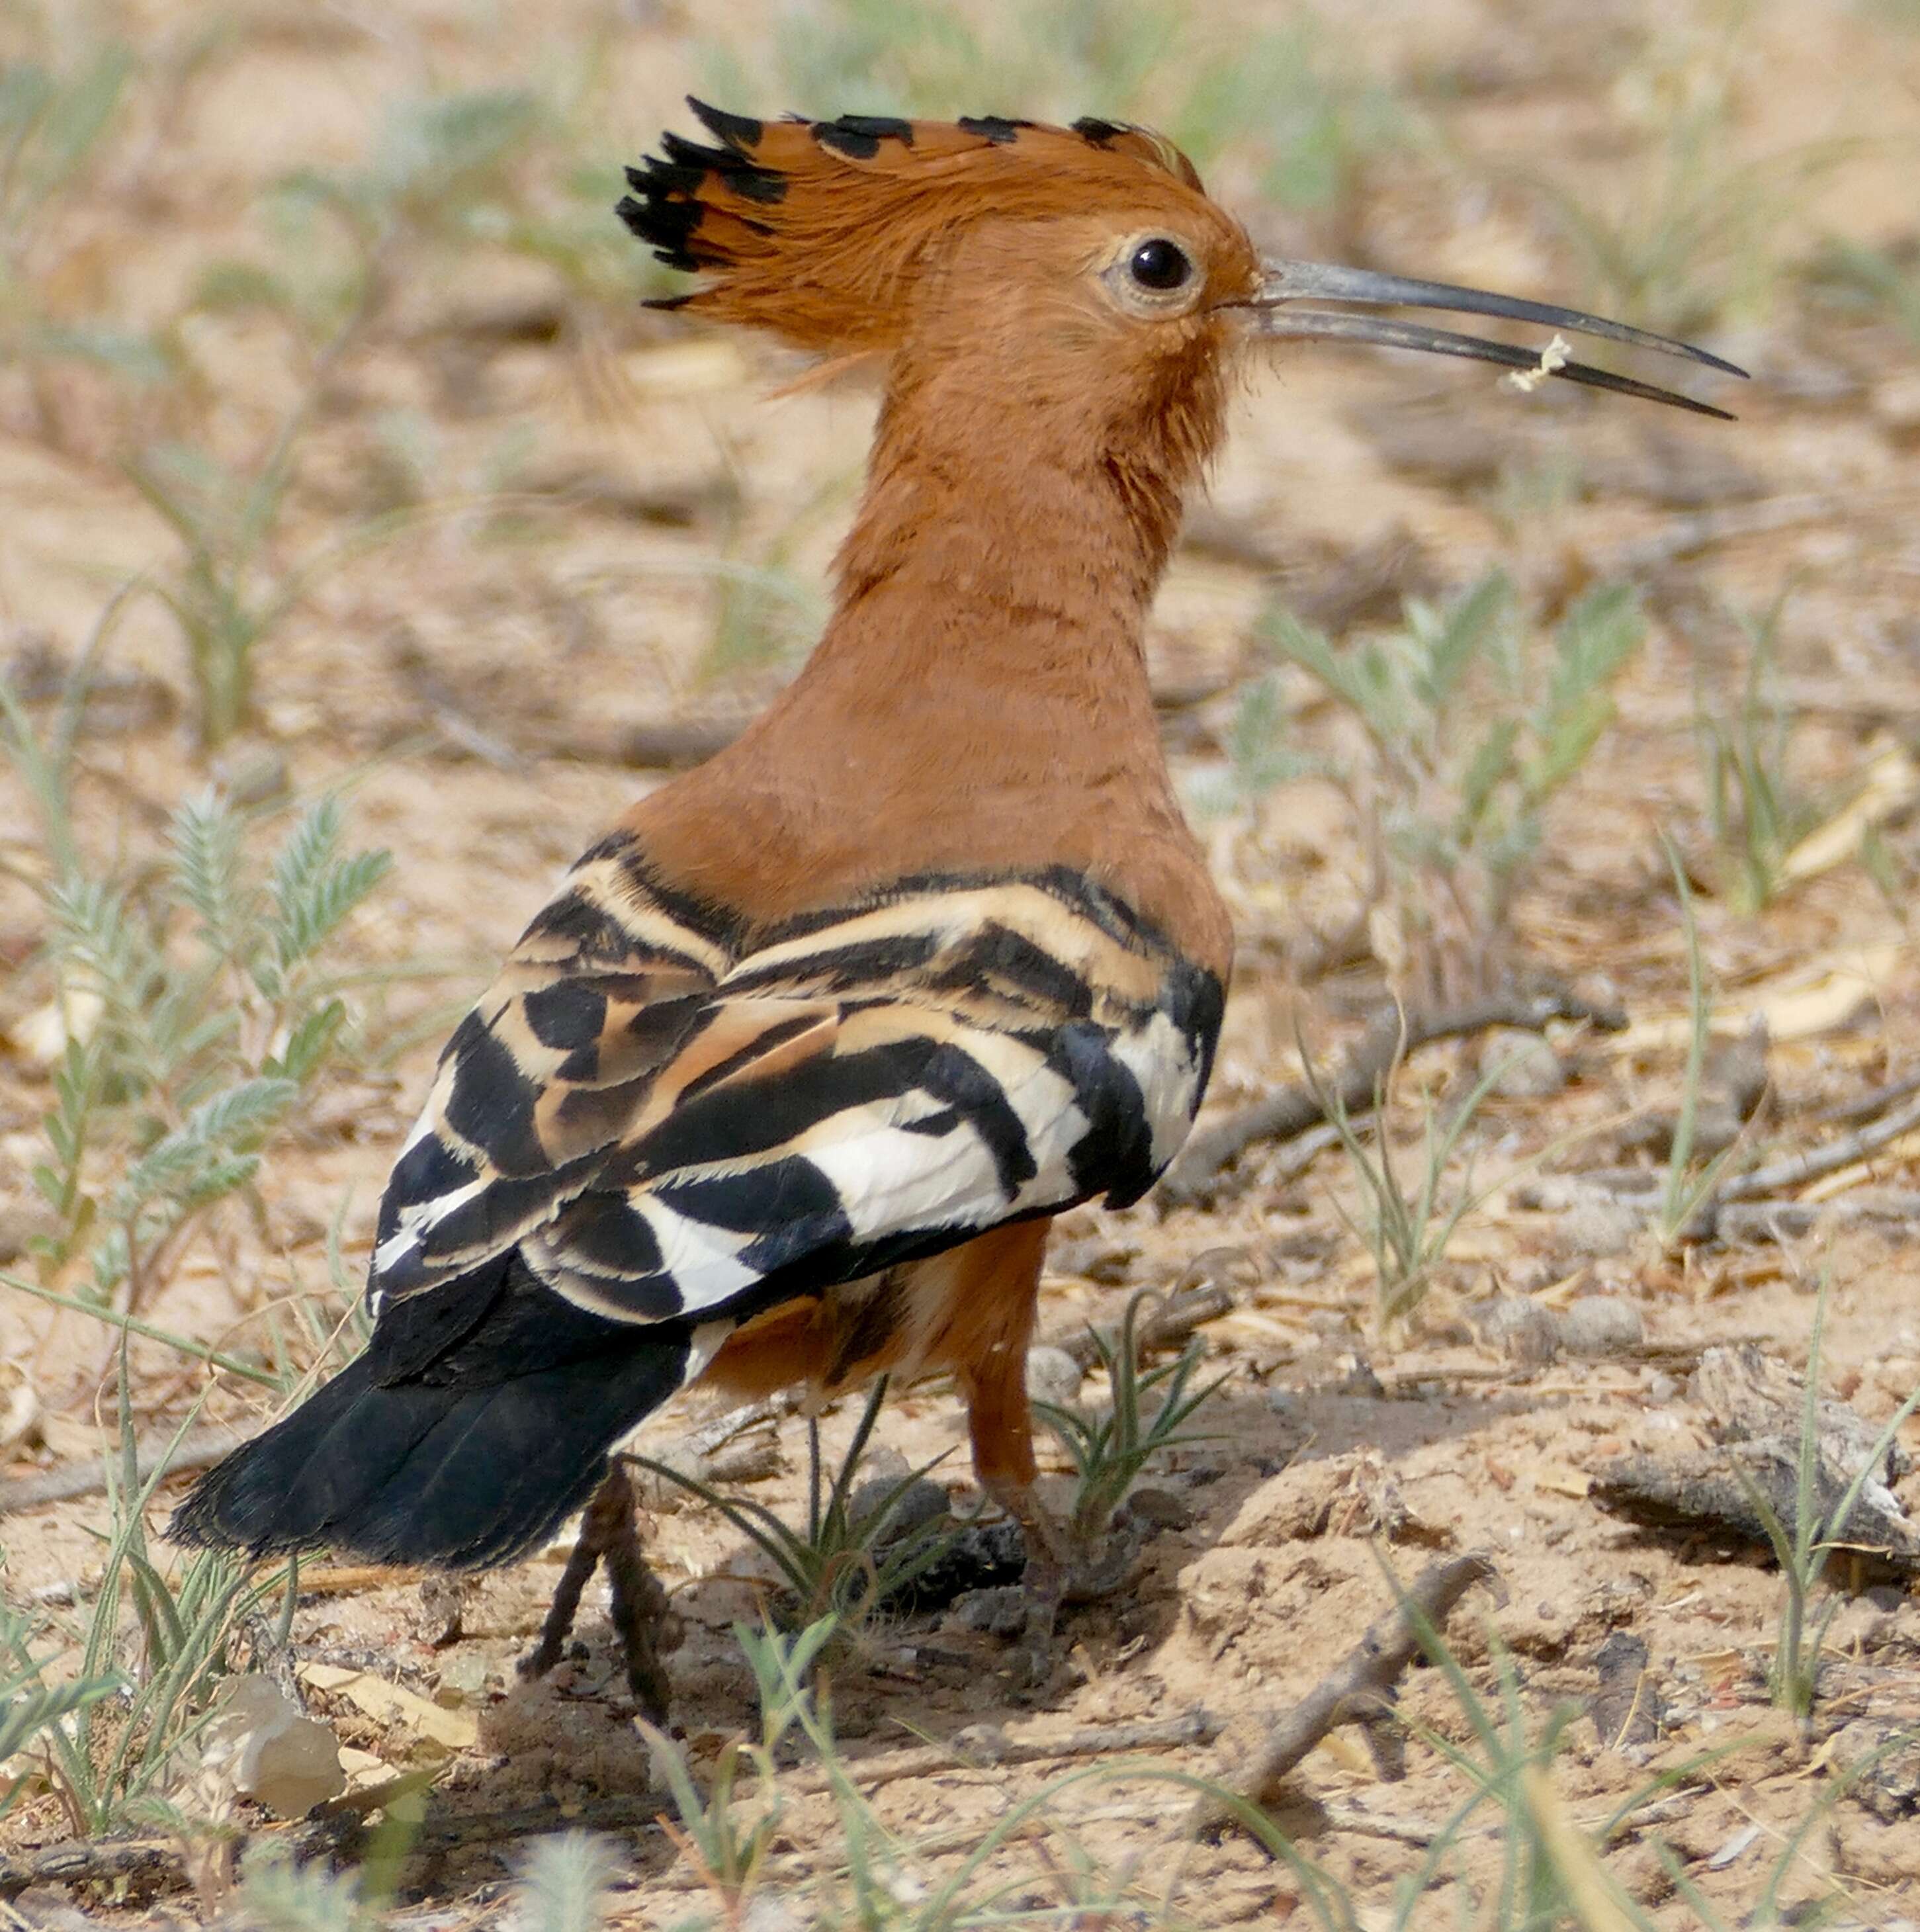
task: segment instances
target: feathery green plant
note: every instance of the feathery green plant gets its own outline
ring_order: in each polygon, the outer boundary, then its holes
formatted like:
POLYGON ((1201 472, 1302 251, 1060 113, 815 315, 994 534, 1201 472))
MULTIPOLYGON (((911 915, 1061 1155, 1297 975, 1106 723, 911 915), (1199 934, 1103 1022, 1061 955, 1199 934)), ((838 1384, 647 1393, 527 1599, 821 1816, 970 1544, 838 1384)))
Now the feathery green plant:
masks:
POLYGON ((103 1307, 118 1297, 131 1312, 166 1275, 208 1208, 252 1181, 268 1145, 293 1123, 352 1028, 349 1008, 322 962, 330 941, 388 869, 387 854, 343 851, 344 818, 338 800, 323 798, 299 816, 267 865, 256 857, 252 821, 211 788, 186 798, 172 814, 164 856, 134 870, 91 871, 74 836, 68 786, 74 724, 83 691, 44 736, 0 679, 0 744, 35 799, 52 868, 44 890, 48 928, 44 951, 66 1040, 52 1072, 53 1103, 44 1119, 48 1152, 32 1175, 54 1223, 32 1246, 44 1287, 83 1269, 84 1295, 103 1307))
POLYGON ((1494 571, 1449 606, 1407 599, 1402 627, 1342 649, 1276 604, 1264 616, 1262 632, 1274 656, 1313 676, 1360 726, 1358 753, 1333 767, 1377 854, 1399 970, 1412 998, 1448 1004, 1492 989, 1505 975, 1509 907, 1542 838, 1546 806, 1582 766, 1613 716, 1612 685, 1640 649, 1646 629, 1634 595, 1626 586, 1603 586, 1584 594, 1545 636, 1522 610, 1507 578, 1494 571))

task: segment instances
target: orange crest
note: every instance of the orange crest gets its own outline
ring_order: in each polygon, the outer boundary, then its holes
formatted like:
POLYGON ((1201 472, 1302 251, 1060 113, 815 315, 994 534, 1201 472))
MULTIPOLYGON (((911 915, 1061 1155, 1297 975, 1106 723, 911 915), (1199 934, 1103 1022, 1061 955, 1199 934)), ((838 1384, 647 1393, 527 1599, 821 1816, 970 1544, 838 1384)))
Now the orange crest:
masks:
POLYGON ((848 115, 824 122, 793 118, 768 123, 724 112, 694 100, 688 104, 719 145, 703 146, 667 133, 664 154, 627 172, 632 193, 617 212, 669 266, 714 276, 706 287, 653 304, 776 330, 798 346, 818 350, 884 351, 898 346, 908 329, 916 291, 958 231, 983 218, 1041 220, 1109 209, 1139 213, 1144 223, 1205 207, 1217 221, 1193 166, 1171 143, 1142 128, 1088 118, 1066 128, 994 117, 965 118, 952 123, 848 115))

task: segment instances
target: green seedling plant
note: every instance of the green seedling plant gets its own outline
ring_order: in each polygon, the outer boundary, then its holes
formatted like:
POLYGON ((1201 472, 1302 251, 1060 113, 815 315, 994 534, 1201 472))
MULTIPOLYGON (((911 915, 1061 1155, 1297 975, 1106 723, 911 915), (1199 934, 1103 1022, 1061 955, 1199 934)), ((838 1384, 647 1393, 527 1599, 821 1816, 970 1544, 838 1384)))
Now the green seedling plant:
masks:
POLYGON ((679 1845, 734 1925, 762 1875, 786 1813, 785 1799, 779 1784, 778 1754, 811 1705, 810 1673, 838 1634, 838 1617, 830 1612, 788 1634, 736 1625, 735 1633, 754 1676, 760 1715, 758 1740, 728 1739, 716 1758, 704 1796, 698 1789, 684 1750, 669 1735, 642 1720, 640 1726, 653 1754, 656 1770, 671 1796, 680 1821, 679 1845), (752 1780, 751 1794, 740 1789, 743 1778, 752 1780))
POLYGON ((1418 1308, 1460 1222, 1494 1190, 1473 1192, 1469 1172, 1450 1206, 1442 1205, 1442 1186, 1446 1172, 1480 1107, 1513 1062, 1509 1058, 1485 1068, 1460 1102, 1443 1116, 1430 1102, 1426 1109, 1418 1182, 1410 1192, 1395 1163, 1385 1124, 1388 1094, 1400 1062, 1389 1074, 1372 1116, 1372 1146, 1369 1145, 1364 1124, 1356 1126, 1339 1090, 1322 1084, 1303 1046, 1306 1076, 1337 1136, 1360 1191, 1360 1206, 1358 1216, 1336 1202, 1336 1211, 1366 1246, 1374 1262, 1376 1288, 1376 1319, 1382 1331, 1418 1308))
POLYGON ((817 1424, 809 1424, 810 1466, 808 1517, 803 1528, 794 1529, 766 1506, 748 1498, 724 1493, 668 1464, 638 1455, 626 1459, 692 1494, 720 1513, 771 1562, 784 1585, 784 1596, 772 1606, 784 1628, 803 1630, 826 1618, 845 1637, 856 1635, 864 1620, 938 1562, 951 1546, 956 1531, 944 1516, 902 1529, 894 1520, 896 1509, 908 1491, 936 1466, 939 1459, 902 1477, 872 1508, 856 1513, 851 1507, 860 1466, 885 1399, 888 1381, 883 1376, 874 1382, 845 1455, 829 1480, 824 1472, 817 1424))
MULTIPOLYGON (((19 1754, 29 1755, 41 1738, 90 1707, 121 1694, 126 1686, 118 1674, 65 1680, 58 1672, 64 1651, 42 1649, 44 1628, 0 1600, 0 1766, 6 1766, 19 1754)), ((4 1817, 31 1779, 31 1773, 0 1774, 0 1817, 4 1817)), ((5 1552, 0 1549, 0 1570, 6 1567, 5 1552)))
POLYGON ((10 1613, 0 1628, 7 1672, 42 1709, 41 1720, 20 1747, 36 1761, 77 1837, 96 1838, 141 1819, 143 1806, 165 1798, 196 1738, 212 1716, 231 1640, 238 1622, 287 1586, 284 1568, 259 1580, 239 1558, 226 1552, 202 1552, 176 1569, 164 1567, 147 1544, 144 1515, 160 1477, 158 1470, 142 1482, 138 1469, 124 1346, 120 1357, 117 1446, 106 1462, 110 1525, 100 1575, 77 1640, 78 1665, 70 1684, 49 1677, 52 1658, 32 1650, 39 1635, 10 1613))
POLYGON ((1262 619, 1262 635, 1275 658, 1312 676, 1358 727, 1357 750, 1329 768, 1348 796, 1372 852, 1397 972, 1408 998, 1432 1005, 1454 1004, 1493 992, 1510 970, 1510 908, 1541 842, 1547 805, 1581 770, 1614 716, 1612 685, 1640 651, 1646 626, 1631 590, 1610 585, 1587 592, 1546 634, 1522 613, 1508 580, 1496 571, 1448 606, 1408 599, 1401 627, 1343 649, 1276 604, 1262 619))
POLYGON ((1738 702, 1730 712, 1714 703, 1696 681, 1695 725, 1712 826, 1726 898, 1738 912, 1752 916, 1772 902, 1788 884, 1787 855, 1820 820, 1820 806, 1798 788, 1791 776, 1790 759, 1794 717, 1777 689, 1778 633, 1784 598, 1759 620, 1742 617, 1749 649, 1738 702))
POLYGON ((1090 1552, 1099 1547, 1112 1521, 1142 1473, 1156 1458, 1185 1444, 1208 1439, 1207 1433, 1185 1426, 1228 1378, 1224 1375, 1198 1387, 1193 1384, 1204 1354, 1197 1341, 1171 1360, 1143 1370, 1137 1330, 1143 1307, 1154 1292, 1145 1289, 1130 1297, 1115 1337, 1091 1330, 1099 1365, 1108 1378, 1111 1403, 1090 1415, 1053 1404, 1035 1403, 1035 1412, 1058 1437, 1074 1465, 1078 1482, 1066 1525, 1069 1539, 1078 1552, 1090 1552))
POLYGON ((718 1916, 688 1924, 734 1928, 753 1922, 752 1906, 760 1900, 770 1921, 866 1928, 866 1932, 976 1932, 1024 1923, 1098 1925, 1118 1922, 1130 1888, 1126 1878, 1105 1874, 1068 1845, 1072 1873, 1043 1856, 1043 1865, 1071 1902, 1058 1908, 1034 1905, 1032 1876, 1007 1880, 991 1876, 1010 1846, 1034 1838, 1059 1793, 1071 1786, 1123 1774, 1105 1767, 1069 1774, 1010 1805, 950 1866, 938 1867, 884 1824, 860 1788, 858 1766, 845 1761, 836 1738, 818 1666, 837 1640, 830 1617, 795 1633, 736 1625, 734 1632, 754 1677, 761 1718, 757 1740, 734 1739, 722 1746, 703 1794, 681 1745, 652 1726, 643 1726, 679 1820, 669 1832, 714 1900, 718 1916), (826 1844, 812 1845, 805 1856, 780 1852, 788 1811, 779 1780, 780 1760, 797 1746, 810 1747, 834 1802, 835 1816, 826 1844))
POLYGON ((1742 1487, 1764 1526, 1781 1574, 1781 1591, 1768 1687, 1774 1705, 1806 1725, 1810 1720, 1817 1694, 1820 1664, 1828 1629, 1842 1600, 1839 1593, 1830 1592, 1823 1606, 1815 1609, 1815 1600, 1833 1553, 1846 1547, 1846 1531, 1856 1505, 1870 1484, 1883 1482, 1886 1460, 1901 1428, 1920 1406, 1920 1388, 1911 1393, 1883 1426, 1837 1501, 1823 1510, 1820 1388, 1828 1289, 1823 1278, 1815 1303, 1797 1450, 1793 1520, 1786 1523, 1763 1491, 1742 1471, 1742 1487))
POLYGON ((1670 842, 1666 848, 1681 910, 1689 980, 1688 1041, 1678 1108, 1665 1168, 1654 1230, 1661 1251, 1670 1253, 1688 1240, 1736 1154, 1737 1141, 1696 1169, 1693 1158, 1712 1024, 1712 1005, 1690 884, 1678 854, 1670 842))

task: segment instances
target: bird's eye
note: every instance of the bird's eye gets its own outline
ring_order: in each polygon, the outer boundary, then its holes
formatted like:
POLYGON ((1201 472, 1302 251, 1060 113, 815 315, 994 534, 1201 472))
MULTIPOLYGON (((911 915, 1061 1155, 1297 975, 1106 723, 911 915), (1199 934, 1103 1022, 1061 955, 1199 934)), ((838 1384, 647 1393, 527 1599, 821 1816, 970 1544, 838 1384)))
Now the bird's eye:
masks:
POLYGON ((1129 260, 1128 271, 1133 281, 1142 288, 1161 293, 1176 290, 1185 284, 1192 272, 1192 264, 1185 251, 1174 242, 1165 238, 1152 238, 1138 245, 1129 260))

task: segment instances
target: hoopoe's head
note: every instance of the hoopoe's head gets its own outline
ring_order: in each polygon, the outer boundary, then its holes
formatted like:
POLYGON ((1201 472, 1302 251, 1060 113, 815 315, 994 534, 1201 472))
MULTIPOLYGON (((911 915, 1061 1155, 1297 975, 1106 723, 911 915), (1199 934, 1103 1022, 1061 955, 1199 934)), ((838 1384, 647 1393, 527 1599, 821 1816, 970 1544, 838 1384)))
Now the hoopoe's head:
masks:
POLYGON ((796 346, 833 355, 890 356, 892 394, 930 389, 977 399, 1042 436, 1088 433, 1104 447, 1150 443, 1173 482, 1183 481, 1210 454, 1220 434, 1228 371, 1236 352, 1262 338, 1322 336, 1464 356, 1718 415, 1708 405, 1569 359, 1562 341, 1532 350, 1316 302, 1437 308, 1511 318, 1663 350, 1738 374, 1705 352, 1571 310, 1330 265, 1262 260, 1242 226, 1208 196, 1191 164, 1169 143, 1144 130, 1090 119, 1065 128, 986 116, 946 123, 848 116, 830 122, 753 120, 694 103, 712 146, 664 135, 662 155, 628 172, 633 192, 619 212, 670 266, 705 276, 702 286, 658 304, 772 331, 796 346))

